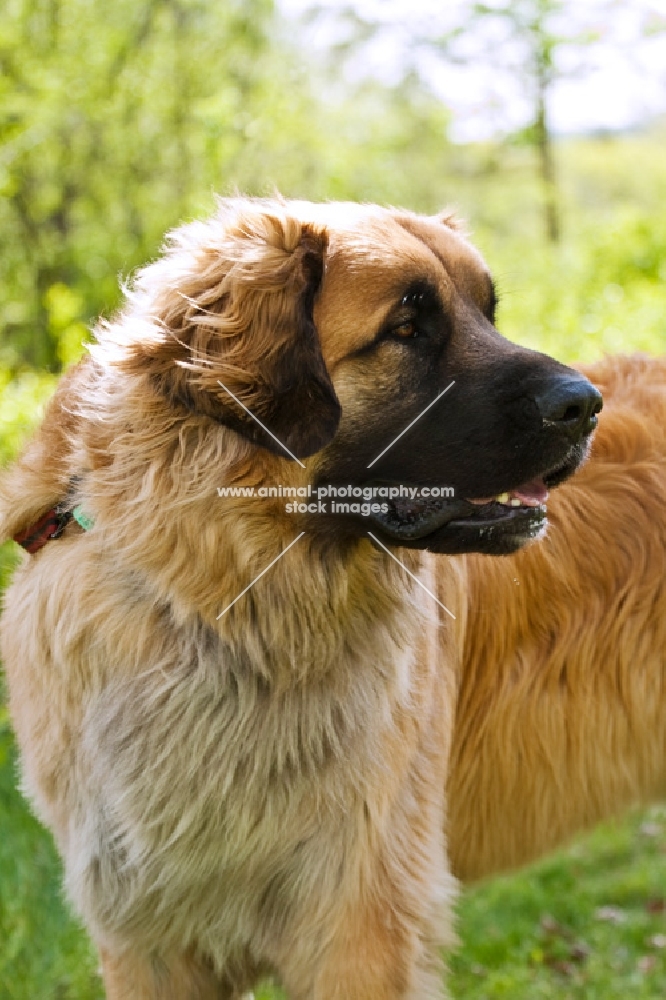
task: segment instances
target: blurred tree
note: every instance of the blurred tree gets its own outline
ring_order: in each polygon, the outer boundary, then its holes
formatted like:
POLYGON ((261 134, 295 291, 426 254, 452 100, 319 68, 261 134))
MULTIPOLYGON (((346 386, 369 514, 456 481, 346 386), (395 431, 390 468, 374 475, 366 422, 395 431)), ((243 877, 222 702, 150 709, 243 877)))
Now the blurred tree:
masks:
POLYGON ((550 242, 557 242, 561 235, 561 215, 552 132, 549 117, 550 98, 554 84, 563 77, 582 76, 592 68, 601 48, 617 57, 632 60, 632 45, 625 45, 621 31, 614 30, 614 25, 621 25, 627 12, 633 21, 632 42, 665 33, 666 19, 661 0, 598 0, 593 4, 580 4, 571 0, 491 0, 471 3, 465 22, 439 42, 444 55, 455 58, 457 40, 477 34, 477 45, 466 49, 467 58, 483 56, 498 72, 511 75, 519 82, 530 106, 530 121, 521 134, 536 149, 541 184, 545 234, 550 242))
POLYGON ((501 43, 492 48, 501 60, 503 53, 510 53, 517 62, 513 67, 520 75, 529 97, 533 110, 533 119, 525 134, 534 144, 537 151, 543 198, 545 231, 549 241, 556 242, 560 239, 561 226, 552 137, 548 116, 548 99, 551 87, 557 75, 555 53, 559 45, 584 44, 592 40, 591 36, 561 34, 554 21, 564 12, 564 0, 502 0, 494 4, 478 3, 473 4, 471 20, 465 30, 471 30, 479 19, 498 21, 507 29, 501 43))
MULTIPOLYGON (((499 0, 489 3, 467 1, 459 5, 456 24, 444 31, 436 31, 437 19, 432 19, 427 31, 416 19, 404 27, 411 35, 410 53, 403 52, 405 80, 417 75, 418 55, 428 48, 443 59, 459 63, 479 58, 500 64, 502 70, 518 74, 533 111, 533 120, 524 135, 537 148, 543 195, 545 227, 549 241, 557 241, 561 234, 552 140, 548 119, 547 100, 556 72, 554 52, 562 42, 572 43, 572 39, 558 33, 554 25, 555 17, 563 12, 564 0, 499 0)), ((381 33, 386 33, 387 21, 381 16, 365 16, 354 2, 337 5, 338 22, 342 29, 340 36, 330 50, 337 63, 347 62, 381 33)), ((310 18, 331 19, 331 5, 316 3, 311 8, 310 18)))
POLYGON ((55 373, 80 354, 88 323, 118 301, 117 278, 155 254, 165 231, 185 218, 211 208, 212 191, 267 194, 279 186, 285 195, 402 202, 422 208, 437 204, 448 120, 443 108, 414 75, 395 88, 371 80, 359 88, 343 85, 297 49, 291 27, 274 8, 273 0, 118 0, 110 6, 105 0, 6 0, 0 27, 0 226, 5 238, 0 248, 0 372, 30 368, 55 373))
POLYGON ((536 149, 545 234, 550 242, 557 242, 561 234, 561 215, 554 146, 549 113, 554 84, 565 77, 586 75, 601 52, 631 63, 635 41, 666 33, 666 13, 662 0, 599 0, 584 4, 571 0, 464 0, 437 8, 426 0, 416 0, 408 12, 401 3, 340 0, 333 2, 313 2, 307 5, 310 21, 326 28, 332 39, 329 49, 337 67, 358 76, 364 65, 372 66, 372 73, 382 72, 372 55, 381 45, 390 58, 384 72, 407 82, 415 73, 425 85, 444 93, 438 85, 438 63, 484 67, 476 79, 484 81, 487 91, 494 91, 514 106, 524 104, 528 123, 513 136, 536 149), (622 27, 630 24, 630 38, 623 38, 622 27))
POLYGON ((266 63, 274 14, 272 0, 118 0, 110 5, 104 0, 6 0, 0 30, 0 221, 4 237, 0 258, 0 362, 13 369, 23 364, 54 371, 71 357, 87 321, 115 300, 117 275, 154 253, 164 230, 195 210, 202 195, 231 177, 241 148, 267 88, 266 63))

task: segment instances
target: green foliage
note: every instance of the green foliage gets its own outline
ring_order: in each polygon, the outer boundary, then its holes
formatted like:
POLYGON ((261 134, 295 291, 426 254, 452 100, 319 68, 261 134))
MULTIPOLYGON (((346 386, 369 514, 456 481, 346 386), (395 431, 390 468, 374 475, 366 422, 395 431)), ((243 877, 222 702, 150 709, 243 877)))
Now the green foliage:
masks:
POLYGON ((431 172, 442 167, 448 115, 415 78, 392 90, 368 84, 351 100, 300 56, 268 0, 116 0, 7 0, 0 29, 0 224, 4 237, 0 253, 0 367, 14 371, 26 366, 54 373, 78 355, 89 322, 118 304, 118 278, 156 254, 165 231, 186 218, 210 210, 213 191, 265 194, 278 187, 287 194, 409 201, 415 184, 427 190, 431 172), (313 80, 331 94, 327 103, 314 100, 313 80))
POLYGON ((8 372, 0 369, 0 466, 5 465, 9 459, 15 456, 28 434, 41 420, 46 400, 55 387, 57 380, 54 376, 26 370, 12 380, 8 372))
POLYGON ((664 318, 663 274, 666 268, 666 229, 663 219, 649 225, 650 234, 644 233, 648 220, 632 211, 617 214, 612 224, 605 229, 587 225, 578 242, 527 255, 517 246, 499 248, 491 238, 486 254, 498 273, 501 296, 499 314, 500 329, 511 339, 529 346, 535 346, 565 360, 584 362, 593 360, 601 354, 633 350, 660 353, 666 350, 666 325, 664 318))
POLYGON ((666 173, 660 161, 664 130, 656 129, 653 133, 615 139, 586 139, 561 141, 556 148, 561 176, 565 239, 553 248, 542 240, 538 186, 531 172, 529 151, 513 143, 454 149, 448 170, 437 189, 440 204, 452 195, 461 216, 469 221, 473 239, 482 248, 494 274, 500 294, 499 327, 506 336, 526 345, 546 350, 565 361, 590 361, 604 353, 641 350, 661 354, 666 348, 665 295, 666 253, 666 173))
MULTIPOLYGON (((57 380, 54 376, 26 370, 12 380, 8 371, 0 369, 0 468, 8 463, 18 452, 29 434, 41 419, 46 402, 53 390, 57 380)), ((0 595, 6 584, 12 571, 17 564, 20 550, 14 543, 10 542, 0 546, 0 595)))
POLYGON ((273 24, 272 0, 216 0, 117 0, 112 5, 101 0, 6 0, 0 32, 0 222, 4 237, 0 261, 0 325, 5 328, 4 364, 15 369, 25 362, 40 369, 55 370, 72 355, 84 324, 117 301, 117 276, 155 253, 165 230, 210 201, 209 190, 225 188, 247 174, 247 151, 267 157, 261 134, 264 121, 288 90, 288 75, 270 76, 276 67, 267 33, 273 24), (65 295, 66 326, 60 326, 65 295))

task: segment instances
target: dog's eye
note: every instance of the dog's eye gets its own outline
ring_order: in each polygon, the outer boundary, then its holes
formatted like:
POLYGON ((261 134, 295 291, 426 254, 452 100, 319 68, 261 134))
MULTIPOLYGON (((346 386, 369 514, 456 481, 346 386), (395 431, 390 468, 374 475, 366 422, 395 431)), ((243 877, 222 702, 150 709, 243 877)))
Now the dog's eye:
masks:
POLYGON ((414 339, 420 334, 416 323, 412 320, 405 320, 392 328, 391 332, 400 339, 414 339))

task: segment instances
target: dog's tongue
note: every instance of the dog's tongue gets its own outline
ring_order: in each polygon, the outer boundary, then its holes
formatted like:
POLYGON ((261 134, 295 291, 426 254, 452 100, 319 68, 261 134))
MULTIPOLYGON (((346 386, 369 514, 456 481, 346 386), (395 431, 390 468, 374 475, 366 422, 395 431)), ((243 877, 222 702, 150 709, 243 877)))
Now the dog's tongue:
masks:
POLYGON ((527 506, 537 506, 543 504, 547 501, 549 493, 545 483, 540 479, 536 479, 514 490, 510 494, 515 497, 527 506))
POLYGON ((482 505, 495 501, 510 505, 512 500, 517 500, 522 506, 535 507, 545 504, 548 498, 548 490, 542 479, 535 479, 515 489, 495 497, 478 498, 470 499, 469 502, 476 505, 482 505))

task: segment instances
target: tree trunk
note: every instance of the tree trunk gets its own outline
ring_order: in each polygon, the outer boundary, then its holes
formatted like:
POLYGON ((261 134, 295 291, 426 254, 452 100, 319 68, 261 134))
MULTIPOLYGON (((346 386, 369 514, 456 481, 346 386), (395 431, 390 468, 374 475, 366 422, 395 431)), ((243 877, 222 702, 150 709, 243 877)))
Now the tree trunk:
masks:
POLYGON ((537 104, 537 115, 535 124, 536 142, 539 160, 539 171, 542 185, 545 231, 548 242, 557 243, 561 237, 560 215, 555 170, 552 139, 547 121, 545 102, 545 88, 539 80, 537 104))

